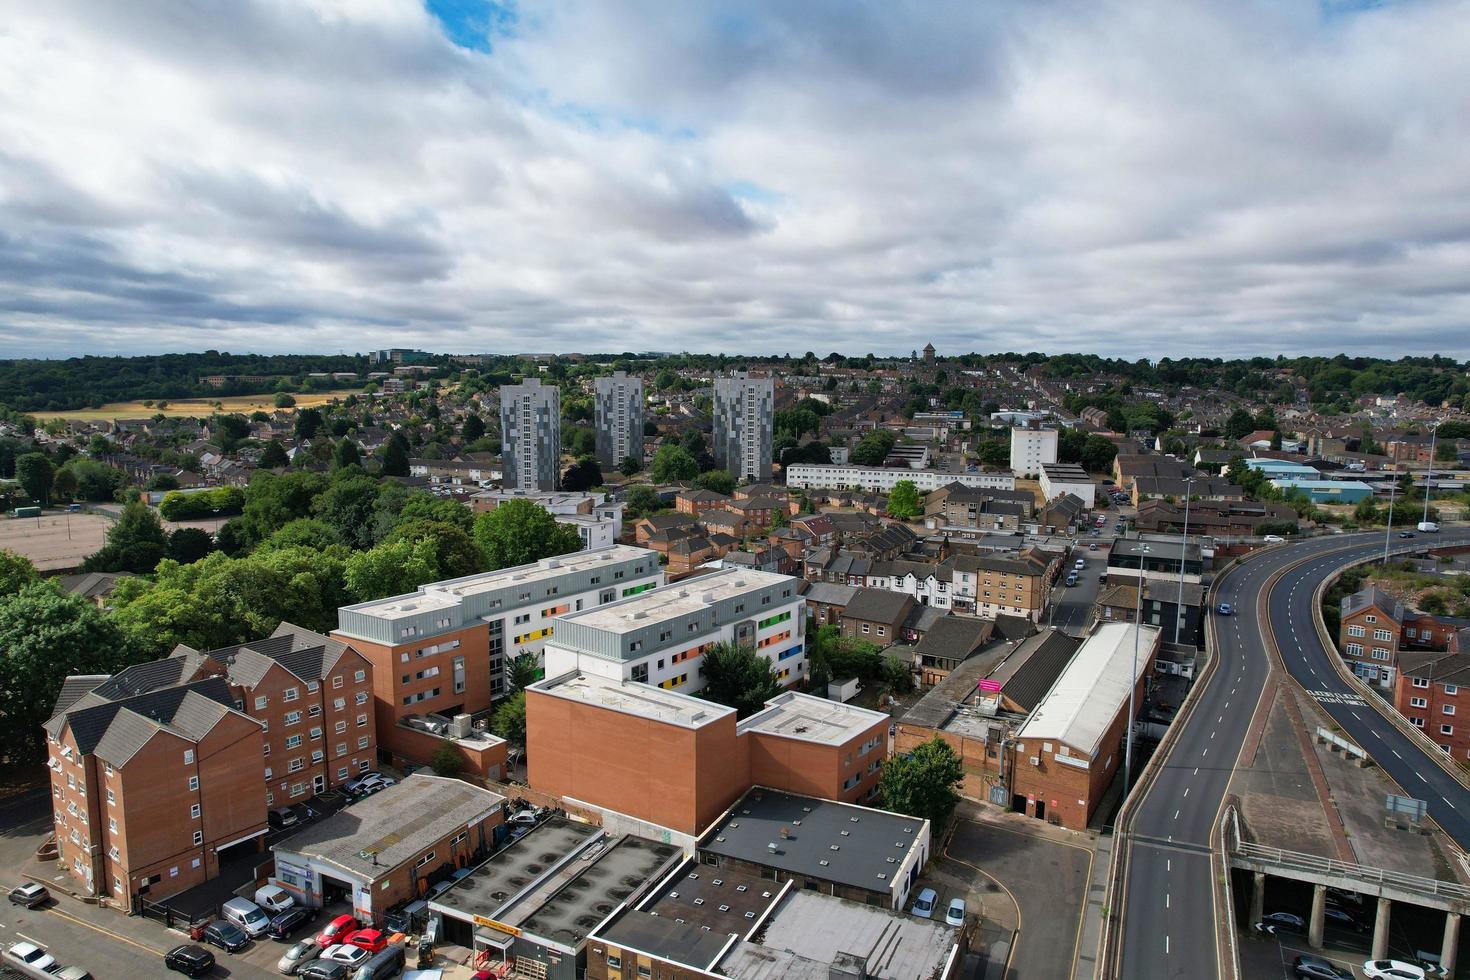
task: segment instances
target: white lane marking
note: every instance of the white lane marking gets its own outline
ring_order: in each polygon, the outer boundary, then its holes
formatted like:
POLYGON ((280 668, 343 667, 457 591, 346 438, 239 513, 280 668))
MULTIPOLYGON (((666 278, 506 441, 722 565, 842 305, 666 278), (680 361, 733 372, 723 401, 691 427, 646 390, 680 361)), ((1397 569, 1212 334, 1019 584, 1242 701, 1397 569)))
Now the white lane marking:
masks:
POLYGON ((1202 758, 1208 754, 1208 747, 1203 750, 1202 754, 1202 758))
POLYGON ((1447 806, 1450 806, 1453 810, 1453 804, 1446 798, 1442 796, 1441 798, 1447 806))
POLYGON ((1196 767, 1193 772, 1193 775, 1198 775, 1199 771, 1199 767, 1196 767))
POLYGON ((1171 902, 1169 893, 1166 893, 1165 901, 1165 905, 1166 909, 1170 908, 1171 902))
POLYGON ((1167 956, 1169 953, 1170 941, 1168 935, 1165 936, 1165 950, 1167 956))
POLYGON ((1186 787, 1186 788, 1183 794, 1182 798, 1187 798, 1189 791, 1189 787, 1186 787))
POLYGON ((1416 776, 1423 782, 1427 783, 1427 779, 1420 773, 1415 773, 1416 776))
POLYGON ((25 940, 39 947, 45 948, 45 944, 38 940, 18 931, 17 930, 16 935, 25 940))
POLYGON ((1178 819, 1180 814, 1180 810, 1176 809, 1173 819, 1177 820, 1178 819))
POLYGON ((1370 730, 1370 734, 1371 734, 1376 738, 1381 738, 1377 732, 1373 730, 1370 730))
POLYGON ((1391 750, 1393 755, 1401 760, 1402 760, 1402 756, 1399 755, 1396 750, 1391 750))
POLYGON ((1172 863, 1171 859, 1166 859, 1166 872, 1172 872, 1172 863))

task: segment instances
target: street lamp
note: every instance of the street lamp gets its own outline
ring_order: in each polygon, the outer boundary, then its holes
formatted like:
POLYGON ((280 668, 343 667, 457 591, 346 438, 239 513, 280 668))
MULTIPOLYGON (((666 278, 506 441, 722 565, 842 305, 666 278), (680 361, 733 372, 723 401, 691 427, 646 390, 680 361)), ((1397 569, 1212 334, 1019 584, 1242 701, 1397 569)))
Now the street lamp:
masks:
POLYGON ((1387 517, 1387 523, 1385 535, 1384 553, 1383 562, 1386 565, 1388 561, 1392 529, 1393 511, 1397 482, 1397 477, 1391 481, 1390 492, 1390 502, 1387 517))
POLYGON ((1186 480, 1186 503, 1184 519, 1183 538, 1181 545, 1179 568, 1179 577, 1174 636, 1174 643, 1178 645, 1180 638, 1180 630, 1183 613, 1183 597, 1190 501, 1192 493, 1192 477, 1186 480))
POLYGON ((1125 749, 1125 783, 1123 792, 1125 799, 1131 784, 1131 779, 1137 680, 1137 665, 1141 627, 1141 605, 1144 583, 1144 563, 1146 555, 1151 551, 1148 545, 1142 545, 1139 550, 1136 607, 1132 668, 1129 689, 1129 703, 1125 749))
POLYGON ((1424 510, 1422 521, 1427 524, 1429 509, 1433 466, 1438 426, 1443 423, 1442 419, 1431 426, 1431 442, 1427 472, 1423 489, 1424 497, 1424 510))

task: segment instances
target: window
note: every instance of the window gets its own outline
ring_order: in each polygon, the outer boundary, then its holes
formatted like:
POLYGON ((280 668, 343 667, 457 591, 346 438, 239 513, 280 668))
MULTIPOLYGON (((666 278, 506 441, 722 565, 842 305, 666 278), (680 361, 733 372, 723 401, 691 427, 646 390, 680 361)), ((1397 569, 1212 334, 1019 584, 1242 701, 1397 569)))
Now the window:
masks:
POLYGON ((288 765, 288 772, 293 773, 301 771, 304 767, 305 763, 304 759, 300 757, 291 759, 288 765))
POLYGON ((115 795, 113 789, 108 789, 106 792, 108 805, 115 805, 115 795))
POLYGON ((346 703, 345 698, 338 698, 334 699, 333 706, 334 710, 339 711, 344 710, 346 703))
POLYGON ((369 737, 363 736, 358 739, 358 749, 366 749, 369 744, 369 737))
POLYGON ((336 778, 340 780, 344 780, 348 778, 349 774, 349 770, 346 766, 338 768, 336 778))
POLYGON ((303 737, 299 734, 288 736, 285 742, 285 746, 288 750, 300 747, 303 741, 303 737))
POLYGON ((291 785, 290 794, 293 799, 294 798, 299 797, 305 794, 305 785, 302 783, 295 783, 291 785))
POLYGON ((1348 635, 1356 637, 1363 637, 1366 633, 1365 627, 1357 625, 1350 625, 1347 631, 1348 635))
POLYGON ((203 834, 202 830, 195 830, 192 838, 194 846, 199 846, 203 844, 203 834))
POLYGON ((1363 648, 1361 644, 1353 643, 1346 644, 1345 651, 1348 656, 1362 656, 1363 652, 1363 648))
POLYGON ((191 818, 198 819, 201 815, 201 808, 199 804, 193 804, 190 810, 191 818))
POLYGON ((370 767, 370 763, 366 758, 358 761, 357 765, 359 773, 364 773, 368 771, 370 767))
POLYGON ((345 732, 347 728, 347 722, 344 720, 338 720, 334 726, 334 734, 341 734, 345 732))
MULTIPOLYGON (((1427 678, 1413 677, 1412 682, 1413 686, 1419 688, 1427 688, 1431 685, 1427 678)), ((1446 693, 1450 693, 1447 689, 1446 693)))
POLYGON ((366 678, 366 674, 364 670, 357 670, 354 675, 354 682, 363 682, 366 678))
POLYGON ((1377 622, 1377 616, 1370 614, 1365 617, 1365 621, 1370 624, 1373 624, 1377 622))
POLYGON ((1444 693, 1448 696, 1455 696, 1458 692, 1458 686, 1454 684, 1444 684, 1444 693))
POLYGON ((190 776, 188 780, 188 789, 191 791, 197 791, 199 787, 199 780, 197 776, 190 776))
POLYGON ((343 742, 338 742, 335 747, 335 756, 340 757, 347 753, 347 743, 343 742))
POLYGON ((1455 715, 1455 705, 1442 705, 1442 713, 1445 715, 1455 715))
POLYGON ((267 782, 271 781, 273 776, 273 772, 270 767, 266 767, 264 771, 264 777, 267 782))
POLYGON ((422 856, 415 862, 414 867, 419 868, 426 866, 434 860, 435 856, 435 851, 429 851, 422 856))
POLYGON ((1420 697, 1415 697, 1410 699, 1411 708, 1427 708, 1427 699, 1420 697))
POLYGON ((344 678, 340 675, 335 675, 332 679, 332 687, 335 689, 339 689, 343 686, 344 678))
POLYGON ((357 716, 356 723, 359 728, 368 724, 368 717, 366 713, 362 713, 357 716))
POLYGON ((368 696, 366 692, 358 692, 354 698, 354 704, 360 706, 366 703, 368 699, 368 696))
POLYGON ((621 962, 620 957, 609 955, 607 958, 608 969, 621 970, 621 962))
POLYGON ((321 713, 321 706, 318 704, 311 704, 308 709, 308 717, 314 718, 319 716, 321 713))
POLYGON ((109 818, 108 825, 109 823, 109 831, 114 834, 116 834, 118 830, 116 820, 115 818, 109 818))
POLYGON ((313 727, 310 731, 309 735, 311 740, 319 740, 322 736, 323 732, 320 727, 313 727))
POLYGON ((322 750, 314 750, 312 753, 311 760, 314 765, 321 764, 324 760, 324 754, 322 750))
POLYGON ((1392 640, 1392 635, 1390 631, 1381 629, 1375 629, 1373 633, 1374 640, 1386 642, 1392 640))
POLYGON ((283 693, 283 701, 290 702, 297 700, 299 697, 299 689, 295 687, 286 689, 283 693))
POLYGON ((864 634, 869 634, 871 631, 871 626, 867 623, 863 623, 861 626, 861 632, 864 634))
POLYGON ((271 745, 268 741, 263 743, 263 757, 269 757, 271 750, 271 745))
POLYGON ((266 708, 268 704, 268 698, 263 696, 257 696, 254 701, 254 706, 256 710, 262 710, 266 708))
POLYGON ((301 711, 293 711, 286 714, 284 720, 284 725, 289 726, 294 725, 299 723, 301 719, 301 711))
POLYGON ((193 764, 195 760, 195 754, 193 749, 186 749, 183 754, 183 760, 185 765, 193 764))

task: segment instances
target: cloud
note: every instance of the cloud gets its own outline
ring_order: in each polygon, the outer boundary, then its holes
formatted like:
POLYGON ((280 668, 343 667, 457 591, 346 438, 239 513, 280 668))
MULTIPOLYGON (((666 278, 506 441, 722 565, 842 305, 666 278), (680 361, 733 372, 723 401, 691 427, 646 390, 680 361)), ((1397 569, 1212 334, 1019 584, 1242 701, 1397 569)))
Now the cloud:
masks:
POLYGON ((187 349, 352 350, 404 344, 454 351, 645 349, 907 351, 931 339, 943 350, 1090 350, 1130 357, 1352 351, 1470 355, 1470 132, 1462 93, 1470 89, 1470 5, 1462 2, 1082 2, 867 4, 825 0, 692 4, 599 0, 309 0, 206 0, 192 4, 89 2, 0 6, 0 356, 187 349))

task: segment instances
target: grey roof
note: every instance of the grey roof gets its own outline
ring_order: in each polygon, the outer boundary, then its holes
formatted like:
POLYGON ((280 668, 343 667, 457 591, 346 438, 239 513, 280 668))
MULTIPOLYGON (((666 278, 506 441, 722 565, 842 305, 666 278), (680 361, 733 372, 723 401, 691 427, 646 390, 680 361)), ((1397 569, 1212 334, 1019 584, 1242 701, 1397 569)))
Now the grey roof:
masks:
POLYGON ((205 736, 222 717, 233 711, 228 685, 222 678, 213 677, 116 700, 101 700, 94 691, 77 700, 68 710, 47 722, 46 729, 53 735, 59 735, 66 728, 70 729, 79 752, 84 755, 95 753, 106 761, 118 765, 127 761, 160 728, 171 730, 195 742, 205 736))
POLYGON ((513 900, 538 880, 552 864, 580 851, 599 835, 599 828, 560 817, 552 817, 538 825, 529 833, 495 853, 465 878, 437 898, 435 904, 462 914, 497 919, 513 900))
POLYGON ((1002 683, 1002 695, 1029 713, 1045 696, 1080 647, 1082 641, 1059 630, 1048 630, 1022 641, 1008 659, 994 673, 994 678, 1002 683))
POLYGON ((414 857, 426 847, 491 814, 504 804, 505 797, 456 779, 449 779, 415 772, 397 784, 308 827, 276 847, 277 851, 291 853, 326 862, 367 880, 377 880, 414 857))
POLYGON ((843 618, 885 623, 896 623, 904 616, 909 605, 914 602, 913 598, 905 593, 865 587, 857 589, 843 613, 843 618))
POLYGON ((1006 640, 1012 642, 1026 638, 1036 632, 1036 625, 1027 617, 1008 614, 999 614, 994 621, 996 632, 1006 640))
POLYGON ((920 658, 928 657, 954 661, 963 660, 976 651, 989 640, 994 631, 994 623, 989 620, 951 615, 945 615, 934 622, 915 646, 915 652, 920 658))
POLYGON ((1027 548, 1013 553, 990 553, 975 555, 959 555, 954 558, 955 567, 962 571, 973 573, 983 570, 1030 576, 1043 575, 1049 562, 1033 548, 1027 548))
POLYGON ((71 675, 64 680, 53 709, 52 718, 62 715, 81 698, 92 691, 109 677, 105 674, 92 674, 88 675, 71 675))
POLYGON ((1440 651, 1403 651, 1398 654, 1397 662, 1400 672, 1406 675, 1426 678, 1437 683, 1463 685, 1470 684, 1470 655, 1440 651))
POLYGON ((58 577, 58 582, 66 592, 79 595, 91 599, 110 594, 121 579, 134 577, 132 572, 91 572, 58 577))
POLYGON ((589 861, 581 861, 568 877, 555 883, 549 896, 533 896, 534 906, 518 925, 525 932, 575 949, 607 914, 607 910, 630 898, 660 876, 660 871, 682 855, 679 846, 625 834, 589 861))
POLYGON ((928 822, 898 814, 756 787, 739 800, 698 845, 701 851, 817 879, 874 891, 889 891, 894 875, 911 849, 916 847, 928 822), (787 839, 780 836, 783 827, 790 831, 787 839))
POLYGON ((803 597, 810 602, 831 605, 846 606, 857 591, 857 587, 841 583, 817 582, 807 582, 803 591, 803 597))
POLYGON ((946 610, 925 604, 918 604, 912 609, 902 625, 907 630, 911 630, 922 635, 926 633, 934 624, 949 615, 946 610))
POLYGON ((1341 602, 1341 615, 1345 616, 1359 611, 1370 606, 1374 606, 1398 622, 1402 622, 1404 615, 1404 607, 1401 601, 1375 586, 1370 586, 1355 593, 1345 596, 1341 602))
POLYGON ((685 919, 663 911, 656 913, 639 910, 629 910, 597 934, 597 938, 619 947, 636 949, 658 957, 706 971, 713 967, 730 939, 728 934, 694 924, 685 919))
POLYGON ((350 646, 344 642, 283 621, 270 637, 209 651, 208 656, 226 665, 231 682, 246 688, 254 688, 265 677, 273 663, 278 663, 289 672, 303 681, 322 681, 350 646))

